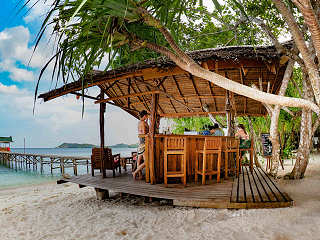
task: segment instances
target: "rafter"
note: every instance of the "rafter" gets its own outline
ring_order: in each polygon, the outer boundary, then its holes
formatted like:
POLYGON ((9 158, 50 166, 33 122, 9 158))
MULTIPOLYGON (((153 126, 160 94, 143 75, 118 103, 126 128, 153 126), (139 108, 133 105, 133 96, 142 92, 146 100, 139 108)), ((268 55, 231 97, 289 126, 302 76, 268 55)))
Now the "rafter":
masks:
MULTIPOLYGON (((168 97, 171 105, 175 112, 177 113, 177 111, 173 103, 172 102, 171 98, 168 97)), ((165 87, 164 88, 163 84, 160 85, 165 93, 167 93, 165 87)))
MULTIPOLYGON (((192 74, 188 74, 189 78, 192 82, 192 84, 194 88, 196 95, 199 96, 199 93, 197 88, 192 74)), ((202 110, 203 112, 204 110, 202 108, 203 104, 201 98, 197 98, 199 99, 200 106, 202 110)))
POLYGON ((180 117, 197 116, 207 116, 209 114, 218 115, 222 115, 226 113, 225 111, 220 111, 222 112, 193 112, 177 113, 172 113, 164 114, 160 114, 161 117, 169 117, 167 118, 174 117, 172 118, 176 117, 180 117))
POLYGON ((173 96, 172 95, 165 92, 158 87, 156 87, 149 83, 142 80, 136 79, 137 81, 141 83, 149 86, 155 90, 159 90, 164 93, 167 97, 177 102, 178 103, 179 103, 184 106, 191 111, 194 111, 194 109, 190 107, 186 104, 185 104, 182 102, 178 100, 173 96))
MULTIPOLYGON (((160 112, 163 113, 165 112, 163 110, 159 103, 159 100, 157 103, 157 108, 159 108, 160 112)), ((150 91, 151 91, 150 87, 146 85, 147 90, 150 91)))
MULTIPOLYGON (((148 104, 147 103, 146 99, 145 99, 143 95, 141 98, 139 97, 138 96, 139 101, 143 103, 144 107, 150 112, 151 110, 148 104), (141 99, 142 98, 142 101, 141 99)), ((137 83, 136 78, 133 78, 134 83, 135 81, 135 86, 136 86, 139 92, 141 92, 141 91, 137 83)), ((136 93, 138 92, 134 89, 133 85, 132 88, 135 94, 136 93)), ((150 105, 150 102, 149 103, 150 105)))
POLYGON ((119 96, 115 97, 113 97, 101 100, 95 101, 95 104, 103 102, 107 102, 121 99, 131 98, 145 95, 149 95, 157 93, 161 93, 158 91, 151 91, 147 92, 144 92, 132 94, 119 96))

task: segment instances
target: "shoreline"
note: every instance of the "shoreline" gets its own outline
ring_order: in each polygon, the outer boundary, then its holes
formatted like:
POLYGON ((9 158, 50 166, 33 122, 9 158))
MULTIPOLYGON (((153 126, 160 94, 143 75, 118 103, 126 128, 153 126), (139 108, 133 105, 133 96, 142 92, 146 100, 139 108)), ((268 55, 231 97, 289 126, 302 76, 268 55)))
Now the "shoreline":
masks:
MULTIPOLYGON (((295 201, 295 205, 289 208, 237 210, 193 208, 189 207, 175 207, 157 202, 145 203, 143 198, 135 197, 125 197, 121 198, 117 196, 101 201, 96 199, 94 188, 80 188, 75 184, 69 183, 58 185, 54 182, 37 184, 5 189, 0 192, 0 218, 1 240, 23 239, 27 240, 40 239, 44 240, 69 239, 174 239, 208 239, 217 238, 235 240, 260 239, 282 240, 307 239, 318 239, 320 232, 318 225, 320 221, 320 193, 318 189, 320 182, 320 155, 316 155, 311 159, 304 179, 298 180, 287 180, 281 179, 277 180, 283 190, 289 194, 295 201)), ((293 166, 287 161, 285 165, 286 171, 290 171, 293 166)), ((285 172, 281 170, 281 174, 285 172)))
POLYGON ((11 186, 1 186, 0 189, 0 193, 1 191, 10 190, 17 190, 30 187, 34 187, 46 185, 51 185, 56 184, 57 180, 47 180, 49 181, 44 181, 40 183, 20 184, 22 185, 15 186, 17 185, 11 186))

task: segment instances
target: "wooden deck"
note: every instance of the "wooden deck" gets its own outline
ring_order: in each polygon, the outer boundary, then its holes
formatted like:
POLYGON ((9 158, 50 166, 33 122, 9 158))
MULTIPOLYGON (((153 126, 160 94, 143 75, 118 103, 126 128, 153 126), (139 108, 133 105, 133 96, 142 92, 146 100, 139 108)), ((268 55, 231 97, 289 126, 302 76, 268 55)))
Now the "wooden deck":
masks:
POLYGON ((242 172, 238 178, 228 180, 224 180, 220 183, 210 183, 206 185, 190 184, 185 187, 179 184, 169 184, 169 188, 161 184, 152 185, 143 181, 133 181, 131 174, 125 173, 117 177, 113 178, 111 172, 107 172, 111 175, 106 178, 102 179, 100 175, 94 176, 89 175, 75 176, 67 179, 65 178, 58 180, 58 183, 72 182, 77 184, 81 187, 87 186, 105 190, 115 191, 116 192, 142 196, 147 197, 172 200, 174 205, 181 206, 236 209, 243 208, 266 208, 289 207, 293 205, 293 200, 284 192, 278 187, 262 169, 257 168, 251 173, 248 168, 244 166, 242 172))

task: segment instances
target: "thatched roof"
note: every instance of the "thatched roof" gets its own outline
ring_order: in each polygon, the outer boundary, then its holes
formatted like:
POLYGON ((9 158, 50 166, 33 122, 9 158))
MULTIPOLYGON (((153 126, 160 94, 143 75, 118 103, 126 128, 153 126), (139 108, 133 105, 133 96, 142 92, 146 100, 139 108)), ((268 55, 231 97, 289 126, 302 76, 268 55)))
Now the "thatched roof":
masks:
MULTIPOLYGON (((174 117, 194 115, 205 115, 201 107, 205 104, 209 105, 210 111, 214 114, 222 114, 225 112, 226 90, 219 87, 205 80, 194 76, 176 66, 174 62, 164 57, 150 60, 128 66, 105 72, 101 71, 95 71, 85 79, 84 88, 95 86, 99 86, 109 98, 107 101, 122 108, 136 117, 138 112, 144 109, 150 112, 151 104, 151 94, 159 93, 159 110, 158 114, 161 116, 174 117)), ((265 92, 268 88, 271 93, 277 93, 285 70, 286 62, 276 50, 274 46, 253 47, 251 46, 237 46, 235 47, 227 47, 194 51, 187 53, 199 64, 228 78, 246 85, 252 85, 261 86, 265 92)), ((235 94, 231 94, 231 104, 237 115, 265 115, 266 111, 262 104, 254 100, 235 94)), ((75 82, 69 83, 60 88, 38 95, 46 101, 69 93, 80 94, 76 92, 82 89, 82 84, 80 80, 75 82)), ((92 100, 97 98, 91 96, 92 100)))

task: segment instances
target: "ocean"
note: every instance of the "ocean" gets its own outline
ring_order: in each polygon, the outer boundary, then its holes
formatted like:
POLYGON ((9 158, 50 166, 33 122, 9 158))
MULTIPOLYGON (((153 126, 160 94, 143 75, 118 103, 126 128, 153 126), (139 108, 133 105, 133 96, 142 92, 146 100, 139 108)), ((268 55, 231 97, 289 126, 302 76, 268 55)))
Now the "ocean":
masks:
MULTIPOLYGON (((44 172, 41 174, 32 170, 17 170, 8 168, 0 165, 0 188, 15 187, 25 185, 36 184, 43 183, 56 180, 60 177, 60 171, 57 170, 51 175, 49 167, 50 166, 44 167, 44 172)), ((67 156, 77 156, 90 157, 91 153, 91 148, 25 148, 27 149, 19 148, 12 148, 11 151, 19 153, 42 154, 54 155, 67 156)), ((137 150, 134 148, 112 148, 112 154, 116 154, 120 153, 121 157, 131 156, 131 152, 137 150)), ((87 174, 86 166, 79 166, 78 170, 78 174, 87 174)), ((73 174, 72 168, 66 169, 66 173, 73 174)))

